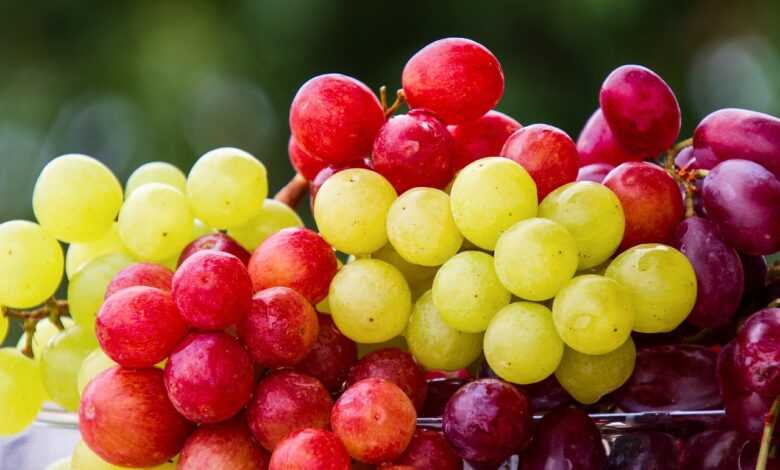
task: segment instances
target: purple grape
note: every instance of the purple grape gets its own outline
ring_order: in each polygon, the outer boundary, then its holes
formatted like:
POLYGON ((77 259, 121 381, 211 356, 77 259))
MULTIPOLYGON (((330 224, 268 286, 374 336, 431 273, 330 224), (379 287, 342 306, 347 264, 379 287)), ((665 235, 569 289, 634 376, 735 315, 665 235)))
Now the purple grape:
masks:
POLYGON ((739 255, 742 263, 744 275, 744 290, 743 297, 746 301, 750 301, 761 295, 764 289, 766 283, 767 273, 767 264, 765 258, 761 256, 748 255, 740 253, 739 255))
POLYGON ((592 419, 584 412, 575 408, 562 407, 548 412, 538 424, 536 428, 533 441, 521 456, 521 470, 544 470, 552 468, 559 469, 600 470, 606 461, 606 456, 600 433, 592 419))
POLYGON ((728 420, 732 427, 747 437, 756 438, 760 437, 762 433, 766 414, 771 406, 772 398, 766 398, 745 388, 734 362, 734 356, 736 348, 736 339, 724 346, 719 355, 717 364, 719 388, 728 420))
POLYGON ((768 308, 759 311, 750 316, 739 331, 736 340, 736 347, 734 355, 734 365, 741 374, 743 384, 752 391, 769 398, 773 398, 780 394, 780 308, 768 308))
POLYGON ((681 457, 681 468, 688 470, 738 470, 740 452, 746 440, 737 432, 732 430, 727 431, 715 430, 700 433, 690 437, 685 444, 681 457))
POLYGON ((675 165, 681 169, 694 169, 699 168, 695 159, 693 155, 693 147, 688 146, 679 151, 674 161, 675 165))
MULTIPOLYGON (((757 463, 757 459, 759 451, 760 445, 759 441, 753 440, 744 444, 740 452, 738 470, 755 470, 757 463)), ((780 456, 776 452, 775 455, 770 455, 767 461, 766 470, 780 470, 780 456)), ((779 444, 777 437, 775 438, 773 444, 776 449, 779 444)))
POLYGON ((736 251, 722 240, 714 223, 703 218, 694 216, 685 219, 677 227, 672 238, 672 245, 679 249, 690 261, 696 274, 698 286, 696 304, 687 319, 689 323, 702 328, 711 328, 725 324, 731 319, 739 306, 743 293, 744 278, 742 264, 736 251))
POLYGON ((467 380, 450 378, 435 378, 427 380, 428 388, 422 410, 419 414, 422 417, 438 417, 442 416, 447 403, 453 394, 460 388, 468 382, 467 380))
POLYGON ((765 286, 763 304, 767 305, 780 299, 780 278, 779 278, 772 281, 765 286))
MULTIPOLYGON (((560 384, 553 373, 550 376, 539 382, 524 385, 512 384, 529 399, 531 408, 534 413, 543 411, 547 411, 560 406, 572 403, 573 399, 560 384)), ((499 378, 486 362, 482 363, 479 372, 479 378, 499 378)))
POLYGON ((593 163, 580 167, 577 176, 576 181, 590 181, 598 183, 601 183, 608 173, 616 167, 607 163, 593 163))
POLYGON ((780 250, 780 188, 780 181, 762 165, 746 160, 733 159, 722 162, 712 169, 703 182, 703 197, 704 207, 709 218, 716 223, 725 240, 740 251, 754 255, 770 254, 780 250))
POLYGON ((677 439, 666 433, 649 431, 651 432, 634 432, 621 435, 615 439, 606 465, 603 470, 679 470, 679 453, 677 439))

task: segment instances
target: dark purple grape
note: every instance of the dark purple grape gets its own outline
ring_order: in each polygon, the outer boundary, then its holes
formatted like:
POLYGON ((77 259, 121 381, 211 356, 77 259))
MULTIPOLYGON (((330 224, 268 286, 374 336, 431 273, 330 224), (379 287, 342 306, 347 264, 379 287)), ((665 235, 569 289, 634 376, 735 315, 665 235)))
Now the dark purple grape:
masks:
POLYGON ((773 302, 780 300, 780 278, 779 278, 772 281, 765 286, 763 302, 766 306, 773 302))
POLYGON ((548 412, 538 424, 535 431, 533 441, 521 456, 521 470, 571 469, 584 470, 600 470, 606 461, 606 455, 599 430, 591 418, 584 412, 575 408, 562 407, 548 412))
POLYGON ((694 216, 686 218, 677 226, 671 241, 673 246, 679 249, 690 261, 695 271, 698 285, 696 303, 687 319, 689 323, 702 328, 710 328, 722 325, 730 320, 739 306, 743 292, 744 278, 742 264, 736 251, 722 240, 714 223, 703 218, 694 216))
MULTIPOLYGON (((755 470, 757 463, 757 459, 760 447, 759 441, 753 440, 744 444, 740 452, 738 470, 755 470)), ((776 451, 773 455, 771 452, 767 461, 766 470, 780 470, 780 456, 776 451)), ((779 444, 777 438, 775 438, 773 444, 776 449, 779 444)))
POLYGON ((740 259, 742 263, 744 275, 744 291, 743 296, 744 300, 749 302, 762 295, 767 279, 767 264, 765 258, 759 255, 757 256, 739 253, 740 259))
POLYGON ((679 453, 677 439, 669 434, 652 431, 648 432, 633 432, 621 435, 615 439, 606 465, 603 470, 679 470, 679 453))
MULTIPOLYGON (((529 399, 533 413, 547 411, 573 402, 572 398, 560 384, 554 374, 541 381, 527 385, 512 384, 529 399)), ((479 377, 499 378, 486 362, 482 363, 479 372, 479 377)))
POLYGON ((742 381, 747 388, 769 398, 773 398, 780 394, 780 308, 768 308, 759 311, 750 316, 739 331, 736 339, 737 343, 734 355, 734 364, 737 370, 741 373, 742 381))
POLYGON ((595 163, 586 165, 579 168, 576 181, 590 181, 598 183, 601 183, 608 173, 615 167, 607 163, 595 163))
POLYGON ((764 426, 765 416, 771 406, 772 399, 763 397, 757 393, 747 390, 742 382, 734 361, 734 357, 736 346, 736 339, 724 346, 719 355, 717 364, 719 387, 728 421, 734 428, 747 437, 756 438, 761 436, 764 426))
POLYGON ((703 432, 690 437, 685 444, 681 456, 681 468, 688 470, 738 470, 740 452, 745 442, 744 438, 740 436, 738 432, 732 430, 728 431, 715 430, 703 432))
POLYGON ((422 411, 418 414, 422 417, 438 417, 442 416, 447 403, 453 394, 469 381, 463 379, 441 378, 435 378, 427 380, 428 388, 422 411))

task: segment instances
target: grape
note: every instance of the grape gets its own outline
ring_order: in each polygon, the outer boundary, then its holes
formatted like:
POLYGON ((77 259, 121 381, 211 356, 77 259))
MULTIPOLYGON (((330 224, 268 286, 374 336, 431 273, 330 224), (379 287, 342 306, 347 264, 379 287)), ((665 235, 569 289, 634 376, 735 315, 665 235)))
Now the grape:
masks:
POLYGON ((605 395, 621 387, 630 377, 634 368, 636 357, 636 350, 633 340, 629 337, 620 347, 608 353, 600 355, 584 354, 570 348, 565 348, 563 357, 555 375, 561 385, 574 399, 583 404, 594 404, 605 395))
POLYGON ((528 172, 536 183, 538 199, 542 199, 553 190, 567 183, 575 181, 578 171, 578 159, 576 147, 572 140, 566 133, 559 129, 545 124, 535 124, 519 129, 509 136, 501 150, 500 155, 507 157, 523 166, 528 172))
POLYGON ((521 470, 545 470, 555 468, 563 469, 594 470, 601 470, 607 459, 600 432, 591 418, 585 412, 578 409, 562 407, 548 412, 537 425, 532 443, 521 455, 521 470))
POLYGON ((689 438, 683 447, 680 458, 681 468, 688 470, 715 470, 738 469, 740 452, 745 442, 744 438, 735 431, 731 430, 724 431, 720 430, 712 430, 699 433, 689 438))
POLYGON ((184 261, 195 253, 202 250, 213 250, 228 253, 238 258, 244 265, 248 264, 251 254, 235 240, 230 236, 221 232, 214 232, 198 237, 187 245, 179 256, 177 264, 181 265, 184 261))
MULTIPOLYGON (((760 442, 755 440, 749 441, 741 448, 739 458, 739 465, 738 470, 755 470, 756 468, 760 442)), ((775 451, 773 456, 771 450, 767 460, 766 470, 776 470, 780 469, 780 459, 775 451)), ((774 437, 772 445, 777 450, 778 442, 777 437, 774 437)))
POLYGON ((350 463, 350 457, 345 447, 334 434, 328 431, 319 429, 305 429, 292 434, 280 443, 271 456, 269 470, 279 470, 315 468, 321 470, 350 470, 352 467, 350 463))
POLYGON ((602 185, 590 182, 570 183, 560 187, 548 195, 539 206, 539 216, 560 223, 569 231, 576 241, 579 255, 578 270, 595 267, 607 260, 616 250, 622 239, 625 226, 625 219, 620 201, 614 193, 602 185))
POLYGON ((439 417, 443 415, 447 403, 453 394, 464 385, 469 382, 468 380, 457 378, 435 378, 428 380, 428 391, 423 408, 419 414, 422 417, 439 417))
POLYGON ((564 346, 556 331, 550 310, 545 306, 529 302, 516 302, 505 307, 498 312, 490 323, 484 337, 485 358, 491 369, 501 378, 512 383, 525 384, 539 382, 554 373, 560 362, 564 346))
POLYGON ((43 406, 45 392, 42 385, 37 363, 14 348, 0 348, 0 401, 3 405, 0 409, 0 436, 6 436, 13 435, 21 432, 31 424, 43 406))
POLYGON ((759 311, 750 316, 740 329, 736 337, 737 344, 734 355, 734 363, 737 371, 741 376, 741 382, 750 390, 767 397, 774 397, 780 394, 780 339, 780 308, 768 308, 759 311))
POLYGON ((129 198, 133 191, 145 184, 150 183, 159 183, 166 184, 173 187, 182 193, 186 193, 186 177, 182 171, 176 166, 166 162, 155 161, 144 164, 137 168, 130 176, 127 181, 125 189, 125 196, 129 198))
POLYGON ((404 276, 411 288, 426 285, 432 281, 437 272, 437 267, 423 266, 411 263, 405 260, 394 248, 391 243, 389 243, 371 255, 372 258, 384 261, 396 267, 404 276))
POLYGON ((72 278, 68 285, 68 305, 70 314, 76 323, 91 328, 94 324, 96 316, 104 300, 107 289, 114 277, 125 268, 133 264, 134 260, 129 255, 120 252, 101 256, 91 261, 72 278))
POLYGON ((148 263, 134 263, 124 268, 115 275, 109 284, 106 289, 104 298, 107 299, 115 293, 126 288, 137 286, 144 286, 153 287, 167 292, 171 292, 172 286, 173 272, 167 268, 156 264, 148 263))
POLYGON ((221 423, 201 426, 193 432, 186 442, 181 452, 177 469, 184 470, 219 469, 242 470, 267 469, 269 458, 269 454, 256 443, 242 416, 221 423))
POLYGON ((741 433, 752 438, 760 438, 764 427, 765 417, 771 406, 773 397, 764 397, 745 388, 742 379, 742 370, 735 365, 736 340, 733 340, 721 349, 717 362, 718 384, 729 424, 741 433))
POLYGON ((318 318, 319 325, 317 339, 309 352, 294 368, 317 379, 331 392, 339 392, 351 366, 357 362, 357 344, 342 334, 329 316, 320 314, 318 318))
POLYGON ((396 193, 391 184, 379 174, 365 169, 348 169, 336 173, 326 180, 320 189, 315 200, 313 212, 317 226, 323 237, 336 249, 351 254, 367 254, 377 250, 387 243, 386 221, 389 209, 396 197, 396 193))
POLYGON ((746 255, 738 252, 742 265, 744 276, 744 290, 743 299, 750 299, 761 295, 767 281, 767 264, 765 258, 762 256, 746 255))
POLYGON ((780 250, 780 206, 777 202, 780 198, 780 180, 765 168, 758 164, 745 160, 727 160, 713 168, 705 178, 703 186, 703 202, 707 215, 718 227, 725 240, 741 252, 753 255, 771 254, 780 250))
POLYGON ((499 61, 489 50, 480 44, 465 38, 446 38, 431 43, 416 53, 406 64, 402 73, 402 84, 406 100, 411 108, 425 108, 437 114, 448 124, 459 124, 477 119, 496 105, 504 93, 504 78, 499 61))
POLYGON ((79 406, 79 393, 77 381, 79 371, 83 361, 98 345, 94 332, 80 325, 74 325, 53 337, 42 351, 40 362, 40 378, 48 396, 56 403, 65 409, 71 411, 77 410, 79 406))
POLYGON ((678 445, 677 441, 672 435, 653 431, 642 431, 622 434, 615 439, 604 470, 680 470, 678 445))
MULTIPOLYGON (((128 470, 128 467, 114 465, 107 462, 91 450, 83 441, 79 441, 76 446, 71 457, 69 459, 69 465, 65 470, 128 470)), ((176 470, 176 464, 170 460, 155 467, 146 467, 146 470, 176 470)))
POLYGON ((427 391, 427 384, 424 371, 415 361, 411 354, 396 348, 386 348, 369 353, 359 360, 349 371, 346 384, 347 388, 364 379, 373 378, 383 379, 395 384, 405 392, 417 410, 421 410, 424 403, 427 391))
POLYGON ((413 188, 401 195, 390 207, 387 217, 387 230, 388 238, 394 249, 407 262, 425 266, 437 266, 442 264, 458 252, 461 246, 463 238, 454 222, 450 208, 450 198, 445 192, 431 188, 413 188))
POLYGON ((503 233, 496 244, 495 255, 495 270, 502 284, 515 295, 523 299, 538 301, 552 298, 566 282, 572 278, 576 271, 578 263, 578 252, 575 239, 562 224, 549 220, 540 218, 530 218, 517 223, 503 233))
POLYGON ((719 234, 717 226, 709 220, 699 217, 689 217, 682 221, 675 231, 672 242, 690 261, 695 272, 697 281, 697 298, 691 314, 687 318, 688 322, 698 327, 709 328, 720 326, 728 322, 734 314, 739 306, 743 294, 744 276, 741 261, 736 251, 728 246, 719 234))
POLYGON ((576 181, 591 181, 597 183, 602 183, 605 178, 615 167, 606 163, 595 163, 583 166, 579 168, 576 181))
POLYGON ((291 227, 303 227, 303 222, 294 210, 285 204, 272 199, 264 199, 260 213, 246 224, 239 227, 229 228, 226 233, 236 240, 246 249, 252 251, 271 235, 284 228, 291 227))
POLYGON ((322 169, 328 166, 328 162, 309 153, 298 144, 294 136, 290 136, 288 143, 288 155, 291 164, 298 174, 302 175, 305 179, 309 181, 313 180, 322 169))
POLYGON ((80 395, 92 379, 104 371, 117 365, 117 364, 100 349, 95 349, 88 355, 83 360, 77 376, 77 386, 79 394, 80 395))
POLYGON ((71 154, 57 157, 46 165, 37 179, 33 194, 33 207, 36 218, 44 229, 56 238, 68 242, 84 242, 98 239, 108 232, 122 204, 122 187, 110 169, 94 158, 82 155, 71 154))
POLYGON ((628 162, 620 165, 610 172, 602 183, 615 193, 620 201, 626 219, 624 236, 620 247, 621 251, 642 243, 666 243, 671 237, 675 228, 682 219, 684 214, 683 202, 680 190, 671 176, 659 166, 645 162, 628 162))
POLYGON ((415 432, 408 446, 402 455, 393 462, 398 465, 408 465, 415 469, 420 468, 430 470, 462 470, 462 463, 459 457, 449 445, 441 432, 422 428, 418 428, 415 432))
POLYGON ((107 233, 102 237, 92 241, 80 243, 73 243, 68 246, 67 252, 65 258, 65 269, 68 279, 72 279, 79 271, 91 261, 98 257, 108 254, 121 252, 131 256, 128 249, 124 245, 119 235, 117 224, 115 222, 107 233))
POLYGON ((511 160, 498 157, 490 157, 475 161, 464 168, 454 180, 450 194, 451 200, 451 208, 455 222, 462 234, 471 242, 481 248, 490 250, 494 248, 501 233, 519 221, 535 216, 537 212, 536 184, 524 168, 511 160))
MULTIPOLYGON (((39 362, 41 357, 42 351, 52 338, 61 331, 55 324, 49 321, 41 321, 37 323, 35 332, 33 336, 32 348, 35 361, 39 362)), ((24 331, 17 342, 17 349, 22 351, 26 345, 27 335, 24 331)), ((74 325, 73 319, 64 316, 59 318, 65 329, 74 325)))
POLYGON ((462 332, 452 328, 444 320, 434 304, 432 295, 430 291, 422 295, 415 304, 404 335, 409 346, 409 350, 418 362, 428 369, 455 370, 466 367, 479 357, 482 349, 482 335, 478 334, 462 332))
POLYGON ((646 155, 655 155, 671 147, 675 142, 679 134, 681 125, 681 114, 679 105, 671 88, 653 71, 638 65, 624 65, 612 71, 602 85, 599 96, 600 105, 607 123, 617 139, 623 146, 633 152, 646 155))
POLYGON ((624 147, 618 140, 610 128, 600 107, 591 116, 586 123, 579 136, 576 145, 579 157, 579 166, 584 166, 594 164, 605 164, 616 166, 629 161, 640 161, 644 159, 642 153, 633 152, 624 147))
POLYGON ((385 121, 384 113, 380 102, 367 86, 354 78, 339 74, 325 74, 313 78, 303 84, 296 94, 291 104, 289 118, 290 128, 298 144, 309 153, 331 164, 344 164, 361 159, 369 153, 374 139, 379 129, 385 121))
POLYGON ((671 331, 681 324, 691 311, 695 303, 697 294, 697 282, 694 270, 687 258, 677 250, 669 246, 658 244, 642 244, 634 247, 622 253, 609 264, 605 273, 606 276, 616 280, 628 290, 634 305, 635 313, 634 331, 645 333, 658 333, 671 331))
POLYGON ((405 351, 409 350, 405 337, 400 335, 385 341, 377 343, 357 343, 358 354, 358 358, 364 357, 372 352, 383 349, 390 348, 396 348, 405 351))
POLYGON ((398 269, 383 261, 370 259, 361 259, 347 265, 338 272, 330 285, 329 302, 334 322, 343 333, 352 340, 362 343, 377 343, 386 341, 402 333, 406 326, 411 310, 411 294, 407 283, 398 269))
MULTIPOLYGON (((532 411, 536 412, 543 411, 547 411, 572 402, 571 396, 561 387, 554 374, 552 374, 543 380, 532 384, 520 385, 515 384, 515 387, 525 395, 529 399, 532 411)), ((487 362, 483 362, 479 370, 479 377, 499 378, 496 374, 489 366, 487 362)))
POLYGON ((0 344, 2 344, 5 340, 7 335, 9 324, 8 318, 0 312, 0 344))
POLYGON ((58 242, 35 223, 19 220, 14 220, 0 224, 0 305, 18 308, 28 308, 44 302, 56 291, 61 281, 64 265, 62 250, 58 242))
POLYGON ((448 130, 452 136, 455 146, 453 165, 453 171, 457 171, 474 161, 482 158, 499 155, 504 143, 511 134, 522 127, 517 121, 503 113, 495 110, 491 110, 475 120, 456 125, 448 126, 448 130))

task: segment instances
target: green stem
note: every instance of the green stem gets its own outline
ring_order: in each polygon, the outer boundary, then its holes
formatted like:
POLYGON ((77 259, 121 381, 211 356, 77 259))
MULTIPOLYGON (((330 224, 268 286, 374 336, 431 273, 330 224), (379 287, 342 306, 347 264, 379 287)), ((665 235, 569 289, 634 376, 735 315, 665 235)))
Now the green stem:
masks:
POLYGON ((766 470, 766 467, 777 417, 778 413, 780 410, 780 396, 777 396, 774 401, 767 416, 765 418, 765 423, 760 446, 757 462, 755 470, 766 470))

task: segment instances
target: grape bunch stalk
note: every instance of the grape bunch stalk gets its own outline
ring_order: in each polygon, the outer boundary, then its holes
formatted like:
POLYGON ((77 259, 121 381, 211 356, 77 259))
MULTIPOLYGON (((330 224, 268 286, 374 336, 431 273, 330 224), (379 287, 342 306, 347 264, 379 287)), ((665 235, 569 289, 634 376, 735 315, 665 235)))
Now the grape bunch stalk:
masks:
POLYGON ((355 78, 335 73, 314 76, 299 88, 290 106, 288 154, 297 175, 271 199, 264 163, 242 149, 218 148, 201 155, 187 174, 167 163, 152 162, 139 167, 122 187, 108 167, 86 155, 62 155, 42 170, 32 195, 36 222, 18 220, 0 223, 0 340, 6 336, 9 320, 20 321, 25 332, 17 347, 0 348, 0 435, 18 434, 33 422, 46 400, 78 414, 81 443, 52 469, 91 470, 114 468, 181 469, 433 469, 488 468, 610 470, 634 468, 767 470, 779 466, 774 428, 780 405, 780 267, 766 259, 780 249, 780 118, 747 110, 722 108, 703 118, 690 139, 680 139, 681 111, 671 87, 653 70, 626 64, 608 74, 598 93, 598 107, 575 140, 563 130, 545 123, 525 124, 496 109, 505 91, 501 63, 485 46, 465 38, 444 38, 425 46, 407 61, 393 102, 355 78), (599 428, 601 412, 698 415, 685 425, 633 430, 614 438, 599 428), (307 193, 317 229, 306 228, 294 209, 307 193), (54 298, 65 273, 67 299, 54 298))

